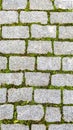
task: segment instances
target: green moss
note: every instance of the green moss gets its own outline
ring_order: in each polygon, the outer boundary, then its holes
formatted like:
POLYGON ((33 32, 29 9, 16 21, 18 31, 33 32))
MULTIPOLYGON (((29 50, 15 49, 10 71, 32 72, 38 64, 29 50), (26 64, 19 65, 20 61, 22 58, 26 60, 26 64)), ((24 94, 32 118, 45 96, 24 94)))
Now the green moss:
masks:
POLYGON ((2 10, 2 0, 0 0, 0 10, 2 10))
MULTIPOLYGON (((0 40, 15 40, 12 38, 13 39, 2 38, 2 26, 27 26, 29 27, 29 31, 30 37, 26 39, 24 38, 20 38, 20 40, 24 40, 26 45, 26 47, 25 54, 4 54, 0 53, 0 57, 1 56, 7 57, 7 69, 5 70, 0 70, 0 73, 15 73, 20 72, 24 73, 23 81, 21 85, 17 86, 12 84, 11 85, 3 84, 0 86, 0 88, 8 88, 6 89, 15 88, 20 88, 27 87, 29 88, 30 86, 26 86, 25 81, 26 81, 25 76, 25 72, 35 72, 50 73, 51 75, 58 74, 73 74, 73 71, 63 71, 62 68, 62 61, 61 64, 61 69, 57 71, 49 70, 41 71, 43 70, 37 70, 37 56, 52 57, 61 57, 63 60, 63 57, 73 57, 73 55, 55 55, 54 52, 54 41, 63 41, 61 42, 66 41, 73 42, 73 39, 59 39, 59 27, 62 26, 73 26, 73 23, 69 24, 70 23, 66 24, 58 24, 60 23, 52 24, 50 22, 50 12, 73 12, 73 9, 56 9, 56 7, 54 3, 54 0, 51 0, 54 8, 53 10, 43 11, 47 12, 48 19, 48 23, 44 25, 38 22, 39 23, 32 22, 34 23, 22 23, 20 22, 20 18, 18 18, 19 22, 17 23, 10 24, 6 24, 0 25, 0 40), (26 70, 20 71, 22 70, 17 71, 13 71, 9 70, 9 57, 11 56, 26 56, 35 57, 35 70, 33 71, 26 70), (34 54, 36 53, 27 54, 28 40, 31 40, 36 41, 34 40, 40 41, 38 40, 45 41, 51 41, 52 45, 53 53, 49 53, 49 52, 46 54, 34 54), (40 38, 32 38, 31 33, 31 28, 32 24, 36 24, 44 26, 48 25, 55 26, 53 25, 57 26, 56 33, 56 38, 49 38, 51 37, 43 38, 44 37, 40 38)), ((51 85, 51 76, 50 78, 50 82, 48 86, 43 86, 45 87, 39 86, 41 87, 35 86, 31 86, 33 88, 32 101, 21 101, 13 103, 8 103, 6 100, 6 104, 13 104, 14 106, 14 110, 13 119, 11 120, 4 120, 0 121, 0 124, 4 123, 5 124, 18 124, 16 123, 20 124, 24 124, 29 126, 31 130, 31 125, 34 124, 45 124, 47 129, 45 130, 48 130, 48 126, 51 124, 61 124, 65 123, 64 119, 63 118, 63 106, 73 106, 73 104, 63 104, 63 92, 65 89, 69 90, 73 90, 73 86, 55 86, 51 85), (40 104, 43 106, 44 112, 45 113, 47 112, 46 111, 46 107, 59 107, 61 112, 61 122, 53 122, 55 123, 50 122, 46 122, 45 119, 45 115, 44 113, 43 119, 42 117, 41 121, 23 121, 17 120, 17 106, 32 105, 36 105, 40 104), (34 100, 34 90, 36 90, 37 89, 48 89, 61 90, 61 103, 59 104, 46 103, 42 104, 40 103, 36 103, 34 100)), ((30 11, 30 5, 29 0, 28 1, 26 9, 23 9, 26 11, 30 11)), ((0 0, 0 10, 2 10, 2 0, 0 0)), ((18 14, 20 15, 20 11, 22 11, 22 10, 18 10, 18 14)), ((18 38, 14 39, 17 40, 17 39, 18 38)), ((1 105, 4 103, 0 104, 1 105)), ((37 11, 39 11, 38 9, 37 11)))
POLYGON ((27 6, 25 10, 25 11, 29 11, 30 9, 30 4, 29 0, 27 2, 27 6))

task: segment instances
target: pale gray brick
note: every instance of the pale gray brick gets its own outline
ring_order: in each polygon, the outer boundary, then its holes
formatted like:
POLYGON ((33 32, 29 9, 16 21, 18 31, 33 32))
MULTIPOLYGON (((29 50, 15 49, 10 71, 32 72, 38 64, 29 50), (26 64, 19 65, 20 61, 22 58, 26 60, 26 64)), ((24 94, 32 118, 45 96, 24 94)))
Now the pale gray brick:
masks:
POLYGON ((8 119, 12 119, 13 117, 13 109, 14 109, 13 105, 9 104, 4 104, 6 105, 0 105, 0 120, 8 119))
POLYGON ((46 130, 46 128, 44 124, 34 124, 31 126, 31 130, 46 130))
POLYGON ((37 60, 37 69, 40 70, 60 70, 61 66, 61 58, 59 57, 38 57, 37 60), (45 63, 46 63, 46 64, 45 65, 45 63))
POLYGON ((16 70, 14 71, 21 70, 27 70, 25 69, 30 70, 34 70, 35 64, 35 58, 33 57, 25 57, 15 56, 11 56, 9 60, 9 66, 10 70, 16 70))
POLYGON ((73 9, 73 0, 55 0, 55 4, 56 8, 67 9, 73 9))
POLYGON ((67 41, 63 42, 55 41, 54 44, 54 54, 59 55, 70 55, 71 54, 72 56, 73 52, 73 42, 65 42, 67 41))
POLYGON ((0 24, 8 24, 17 23, 18 21, 18 13, 15 11, 0 11, 0 24))
POLYGON ((0 88, 0 103, 5 103, 6 101, 6 95, 7 89, 5 88, 0 88))
POLYGON ((17 106, 17 111, 18 115, 17 113, 17 119, 20 120, 26 120, 39 121, 43 118, 44 113, 43 108, 41 105, 27 105, 25 106, 17 106))
POLYGON ((51 124, 53 125, 49 125, 48 130, 73 130, 73 124, 51 124))
POLYGON ((3 84, 11 84, 18 85, 22 84, 23 78, 23 74, 21 73, 0 73, 0 85, 3 84))
POLYGON ((50 19, 51 23, 58 23, 62 24, 69 23, 67 24, 72 23, 73 23, 73 12, 53 12, 51 13, 50 14, 50 19))
POLYGON ((0 43, 0 53, 9 54, 24 54, 25 52, 25 41, 21 40, 8 40, 4 41, 6 40, 1 40, 0 43))
POLYGON ((65 57, 67 58, 63 58, 62 64, 63 68, 63 70, 68 71, 72 71, 73 69, 73 58, 65 57))
POLYGON ((2 37, 5 38, 10 38, 8 39, 15 38, 28 38, 29 36, 29 28, 26 26, 10 26, 6 27, 8 26, 3 26, 2 29, 2 37))
POLYGON ((37 72, 38 73, 34 72, 26 72, 25 75, 26 81, 26 85, 33 86, 47 86, 49 83, 50 74, 49 73, 45 73, 37 72))
POLYGON ((27 0, 3 0, 2 7, 3 5, 3 9, 8 10, 14 10, 15 8, 15 10, 19 9, 23 9, 26 8, 27 4, 27 0))
POLYGON ((63 109, 63 117, 64 121, 68 122, 72 121, 73 123, 73 106, 64 106, 63 109))
POLYGON ((72 39, 73 37, 73 26, 60 26, 59 29, 59 38, 66 39, 72 39))
POLYGON ((45 120, 48 122, 60 122, 61 121, 61 117, 60 108, 54 107, 47 107, 46 109, 45 120))
POLYGON ((2 124, 1 126, 1 130, 29 130, 29 126, 18 124, 2 124))
POLYGON ((27 53, 31 53, 40 54, 46 54, 49 53, 47 52, 52 53, 52 46, 51 41, 28 41, 28 44, 27 53))
POLYGON ((46 38, 50 37, 51 38, 55 38, 56 36, 56 26, 47 25, 45 26, 35 24, 31 26, 31 37, 36 38, 46 38))
POLYGON ((33 93, 32 88, 20 88, 18 89, 12 88, 8 90, 8 102, 13 102, 26 101, 31 101, 32 99, 32 91, 33 93))
POLYGON ((20 21, 23 23, 34 23, 34 22, 38 23, 47 24, 48 20, 48 17, 46 12, 42 11, 31 11, 25 12, 27 11, 21 11, 20 16, 20 21))
POLYGON ((64 90, 63 93, 63 103, 66 104, 73 104, 73 90, 64 90))
POLYGON ((30 9, 35 10, 49 10, 53 9, 53 6, 51 0, 41 0, 43 1, 39 0, 30 0, 30 9))
POLYGON ((60 90, 55 90, 41 89, 36 89, 34 92, 34 101, 38 103, 47 103, 60 104, 61 102, 61 94, 60 90))
POLYGON ((51 85, 56 86, 73 86, 73 75, 71 74, 54 74, 56 75, 52 75, 51 81, 51 85))
POLYGON ((0 56, 0 69, 6 69, 7 67, 7 58, 5 57, 0 56))

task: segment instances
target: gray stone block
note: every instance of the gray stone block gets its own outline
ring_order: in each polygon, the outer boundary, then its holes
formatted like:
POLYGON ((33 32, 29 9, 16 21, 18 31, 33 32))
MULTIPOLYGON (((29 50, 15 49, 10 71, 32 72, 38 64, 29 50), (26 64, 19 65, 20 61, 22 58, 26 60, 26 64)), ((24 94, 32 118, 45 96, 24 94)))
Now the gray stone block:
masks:
POLYGON ((17 106, 17 119, 20 120, 26 120, 39 121, 43 118, 44 112, 43 107, 40 105, 28 105, 24 106, 17 106))
POLYGON ((50 90, 46 89, 36 89, 34 92, 34 101, 38 103, 47 103, 60 104, 61 100, 61 94, 60 90, 57 90, 53 89, 55 90, 49 89, 50 90))

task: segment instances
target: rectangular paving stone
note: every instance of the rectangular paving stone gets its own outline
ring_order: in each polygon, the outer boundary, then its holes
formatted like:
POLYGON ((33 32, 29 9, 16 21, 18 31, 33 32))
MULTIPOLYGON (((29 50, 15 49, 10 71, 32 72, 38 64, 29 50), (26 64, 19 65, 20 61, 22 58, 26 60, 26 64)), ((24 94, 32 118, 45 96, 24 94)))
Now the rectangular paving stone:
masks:
POLYGON ((73 9, 73 0, 55 0, 55 4, 56 8, 65 9, 73 9))
POLYGON ((18 13, 15 11, 0 11, 0 24, 7 24, 18 23, 18 13))
POLYGON ((13 102, 26 101, 31 101, 32 99, 32 92, 33 92, 32 88, 22 88, 14 89, 16 88, 12 88, 8 90, 8 102, 13 102))
POLYGON ((34 24, 31 26, 31 37, 34 38, 56 38, 56 26, 47 25, 45 26, 34 24))
POLYGON ((59 38, 64 39, 73 39, 73 26, 60 26, 59 29, 59 38))
POLYGON ((32 130, 46 130, 46 126, 43 124, 32 124, 31 129, 32 130))
POLYGON ((7 67, 7 58, 5 57, 0 56, 0 70, 8 68, 7 67))
POLYGON ((61 92, 62 91, 58 90, 53 89, 55 90, 48 89, 50 90, 46 89, 37 89, 35 90, 34 91, 34 101, 38 103, 47 103, 60 104, 61 102, 61 92))
POLYGON ((3 9, 8 10, 14 10, 21 9, 25 9, 27 5, 27 0, 3 0, 2 5, 3 9))
POLYGON ((43 108, 41 105, 27 105, 23 106, 17 106, 17 119, 20 120, 26 120, 39 121, 43 118, 44 113, 43 108))
POLYGON ((45 120, 48 122, 60 122, 61 120, 61 115, 60 108, 56 107, 47 107, 46 109, 45 120))
POLYGON ((50 74, 48 73, 34 72, 25 72, 25 80, 26 78, 25 82, 26 80, 25 84, 31 86, 47 86, 49 83, 50 74))
POLYGON ((5 38, 10 38, 8 39, 15 38, 13 39, 18 38, 28 38, 29 36, 29 30, 28 26, 3 26, 2 29, 2 37, 5 38))
POLYGON ((73 58, 67 57, 65 58, 63 58, 62 62, 62 66, 63 70, 68 71, 73 71, 73 58))
POLYGON ((67 41, 63 42, 55 41, 54 44, 54 54, 59 55, 73 55, 73 42, 65 42, 67 41))
POLYGON ((1 126, 1 130, 29 130, 29 126, 24 125, 20 124, 2 124, 1 126))
MULTIPOLYGON (((69 23, 67 24, 72 23, 73 23, 73 12, 51 12, 50 15, 50 21, 52 24, 55 23, 64 24, 69 23)), ((62 0, 60 0, 60 1, 61 1, 62 0)))
POLYGON ((13 105, 9 104, 3 104, 5 105, 0 105, 0 120, 8 119, 12 119, 13 117, 13 113, 14 109, 13 105))
POLYGON ((7 54, 24 54, 25 52, 25 41, 21 40, 1 40, 0 43, 0 53, 7 54))
POLYGON ((38 23, 47 24, 48 20, 48 17, 46 12, 44 11, 31 11, 25 12, 27 11, 21 11, 20 14, 20 21, 23 23, 35 23, 33 22, 38 23))
POLYGON ((71 74, 54 74, 56 75, 52 75, 51 81, 51 85, 56 86, 73 86, 73 75, 71 74))
POLYGON ((30 0, 30 9, 35 10, 52 10, 53 8, 52 2, 49 0, 41 0, 43 1, 39 0, 30 0))
POLYGON ((64 121, 69 122, 73 122, 73 106, 64 106, 63 109, 63 117, 64 121))
POLYGON ((63 104, 73 104, 73 90, 64 90, 63 93, 63 104))
POLYGON ((21 85, 23 80, 23 74, 21 73, 0 73, 0 85, 3 84, 9 84, 7 85, 12 84, 17 85, 21 85))
POLYGON ((44 41, 38 40, 40 41, 28 41, 28 44, 27 53, 32 53, 39 54, 43 54, 52 53, 52 45, 51 41, 44 41))
POLYGON ((73 130, 73 124, 51 124, 53 125, 49 125, 48 130, 73 130))
POLYGON ((6 101, 6 97, 7 89, 5 88, 0 88, 0 103, 5 103, 6 101))
POLYGON ((40 70, 60 70, 61 66, 61 58, 59 57, 38 57, 37 60, 37 69, 40 70), (45 63, 46 63, 46 64, 45 65, 45 63))
POLYGON ((15 70, 13 71, 22 70, 34 70, 35 66, 35 58, 34 57, 30 57, 22 56, 23 57, 17 56, 11 56, 9 59, 9 66, 10 70, 15 70))

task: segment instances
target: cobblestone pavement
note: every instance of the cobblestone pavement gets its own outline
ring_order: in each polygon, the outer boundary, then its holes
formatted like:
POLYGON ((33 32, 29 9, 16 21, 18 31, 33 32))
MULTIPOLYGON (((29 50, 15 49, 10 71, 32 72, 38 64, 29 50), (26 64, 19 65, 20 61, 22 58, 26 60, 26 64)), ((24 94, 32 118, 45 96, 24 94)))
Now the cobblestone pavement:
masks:
POLYGON ((73 0, 0 0, 0 130, 73 130, 73 0))

